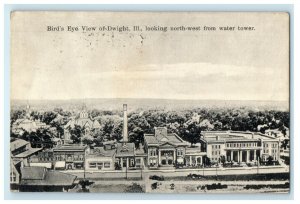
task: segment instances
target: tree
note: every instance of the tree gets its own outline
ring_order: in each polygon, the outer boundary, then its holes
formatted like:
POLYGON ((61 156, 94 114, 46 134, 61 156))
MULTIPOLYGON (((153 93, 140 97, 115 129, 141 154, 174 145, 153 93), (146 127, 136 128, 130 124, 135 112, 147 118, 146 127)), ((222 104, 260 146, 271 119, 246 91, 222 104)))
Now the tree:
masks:
POLYGON ((125 189, 125 192, 130 193, 143 193, 145 192, 141 186, 142 185, 140 185, 136 183, 133 183, 125 189))
POLYGON ((112 129, 110 133, 107 133, 107 136, 108 134, 110 140, 115 140, 120 141, 122 138, 122 132, 123 126, 122 122, 118 121, 120 122, 114 124, 112 127, 112 129))
POLYGON ((24 118, 26 114, 26 111, 22 109, 23 110, 11 110, 11 114, 10 116, 11 122, 10 120, 11 124, 11 125, 18 119, 24 118))
POLYGON ((140 143, 143 143, 143 137, 144 133, 142 129, 139 127, 137 127, 133 129, 129 134, 129 142, 133 142, 134 143, 136 148, 138 148, 140 143))
POLYGON ((225 155, 221 155, 220 158, 220 162, 224 165, 226 161, 226 159, 225 155))
POLYGON ((197 143, 200 142, 201 128, 195 123, 191 123, 187 128, 181 127, 180 132, 181 138, 191 143, 191 147, 192 145, 197 143))
POLYGON ((86 137, 85 135, 82 139, 82 143, 88 145, 90 145, 94 143, 94 138, 92 136, 88 135, 86 137))
POLYGON ((210 158, 205 155, 204 157, 203 155, 203 164, 206 166, 211 166, 211 162, 210 158))
POLYGON ((289 141, 286 139, 282 141, 281 140, 281 144, 280 148, 285 149, 287 149, 289 141))
POLYGON ((50 124, 52 128, 53 127, 56 129, 57 133, 57 137, 60 138, 64 133, 64 129, 60 123, 56 121, 53 120, 50 124))
POLYGON ((101 136, 96 137, 93 141, 95 144, 95 146, 101 146, 104 140, 105 139, 101 136))
POLYGON ((37 130, 36 133, 40 139, 41 145, 44 148, 52 148, 54 145, 53 139, 54 137, 53 133, 48 129, 42 128, 41 128, 37 130))
POLYGON ((271 156, 269 156, 267 161, 267 165, 273 165, 274 161, 273 163, 273 157, 271 156))
POLYGON ((73 143, 77 144, 81 142, 81 137, 84 131, 82 127, 78 125, 75 125, 74 128, 69 128, 69 131, 71 135, 71 139, 73 142, 73 143))
POLYGON ((48 111, 42 114, 42 116, 41 121, 47 124, 47 125, 51 125, 49 124, 56 118, 57 114, 51 111, 48 111))

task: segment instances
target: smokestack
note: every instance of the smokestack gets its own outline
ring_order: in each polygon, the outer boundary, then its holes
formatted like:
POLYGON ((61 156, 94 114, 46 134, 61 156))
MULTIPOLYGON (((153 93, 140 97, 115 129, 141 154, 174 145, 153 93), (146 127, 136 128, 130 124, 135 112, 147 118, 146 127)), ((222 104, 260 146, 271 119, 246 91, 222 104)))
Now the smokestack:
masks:
POLYGON ((123 104, 123 142, 128 142, 128 131, 127 116, 127 104, 123 104))

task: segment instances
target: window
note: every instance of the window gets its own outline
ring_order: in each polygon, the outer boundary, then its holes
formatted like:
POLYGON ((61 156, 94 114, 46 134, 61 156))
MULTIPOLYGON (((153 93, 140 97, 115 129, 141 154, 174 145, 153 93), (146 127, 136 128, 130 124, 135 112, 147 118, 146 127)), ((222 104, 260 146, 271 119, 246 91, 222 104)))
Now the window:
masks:
POLYGON ((150 165, 155 165, 156 163, 156 159, 150 159, 149 162, 150 160, 150 165))
POLYGON ((94 163, 89 163, 89 168, 96 168, 96 163, 92 162, 94 163))
POLYGON ((177 149, 177 154, 178 156, 183 155, 183 150, 179 149, 178 151, 177 149))
POLYGON ((110 168, 110 162, 105 162, 104 165, 105 168, 110 168))
POLYGON ((156 151, 157 150, 153 149, 148 150, 150 151, 150 156, 156 156, 156 151))

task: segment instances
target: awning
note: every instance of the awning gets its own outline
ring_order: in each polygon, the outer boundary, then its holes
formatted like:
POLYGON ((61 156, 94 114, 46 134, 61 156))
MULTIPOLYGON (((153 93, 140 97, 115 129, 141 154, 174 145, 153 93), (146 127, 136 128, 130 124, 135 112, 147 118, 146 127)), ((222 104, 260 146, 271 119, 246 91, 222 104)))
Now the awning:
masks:
POLYGON ((183 158, 178 158, 177 161, 179 163, 184 163, 184 162, 183 158))
POLYGON ((51 163, 30 163, 30 166, 37 167, 45 167, 49 169, 51 169, 52 165, 51 163))
POLYGON ((57 161, 55 164, 55 168, 65 168, 65 161, 57 161))

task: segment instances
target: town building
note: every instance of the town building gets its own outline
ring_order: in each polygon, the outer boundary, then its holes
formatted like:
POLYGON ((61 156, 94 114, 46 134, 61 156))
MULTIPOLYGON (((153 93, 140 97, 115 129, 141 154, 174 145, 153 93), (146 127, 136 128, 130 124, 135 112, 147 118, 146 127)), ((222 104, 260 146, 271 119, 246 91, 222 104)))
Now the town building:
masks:
POLYGON ((37 155, 38 152, 42 150, 42 148, 32 148, 29 142, 22 139, 18 139, 10 143, 10 145, 11 157, 13 161, 22 161, 25 167, 29 165, 30 156, 31 158, 33 155, 37 155))
POLYGON ((21 161, 19 160, 12 160, 11 158, 10 163, 10 188, 13 190, 18 189, 18 186, 20 182, 21 178, 21 173, 20 175, 21 170, 20 170, 23 165, 21 161))
POLYGON ((203 167, 204 159, 204 158, 207 154, 205 150, 201 145, 202 144, 196 144, 195 146, 191 147, 186 147, 185 154, 185 162, 184 162, 186 167, 203 167))
POLYGON ((28 166, 30 165, 30 162, 31 158, 35 156, 39 152, 43 149, 41 148, 32 148, 29 142, 26 141, 21 139, 18 139, 10 143, 10 150, 11 154, 10 165, 10 184, 12 189, 17 189, 20 182, 21 176, 21 167, 28 166))
POLYGON ((112 145, 107 145, 110 147, 105 148, 105 146, 103 147, 96 147, 90 150, 90 152, 87 156, 86 154, 85 165, 85 169, 90 171, 97 170, 97 171, 102 170, 102 171, 109 170, 115 170, 115 162, 116 148, 111 146, 112 145))
MULTIPOLYGON (((173 133, 168 133, 166 127, 155 127, 155 134, 144 134, 144 139, 145 143, 144 146, 147 157, 147 164, 149 168, 168 167, 182 166, 186 164, 185 158, 186 154, 186 148, 190 145, 180 138, 177 134, 173 133)), ((189 157, 193 155, 189 155, 189 157)))
POLYGON ((202 145, 206 146, 207 157, 211 160, 212 163, 220 163, 223 156, 226 162, 247 163, 256 163, 260 159, 265 162, 271 155, 274 161, 279 160, 279 140, 271 136, 260 133, 231 131, 203 131, 202 134, 201 141, 202 145))
POLYGON ((90 148, 86 145, 64 145, 53 148, 53 155, 54 159, 53 160, 55 161, 54 168, 59 168, 71 170, 72 169, 84 169, 84 162, 86 157, 90 152, 90 148))

